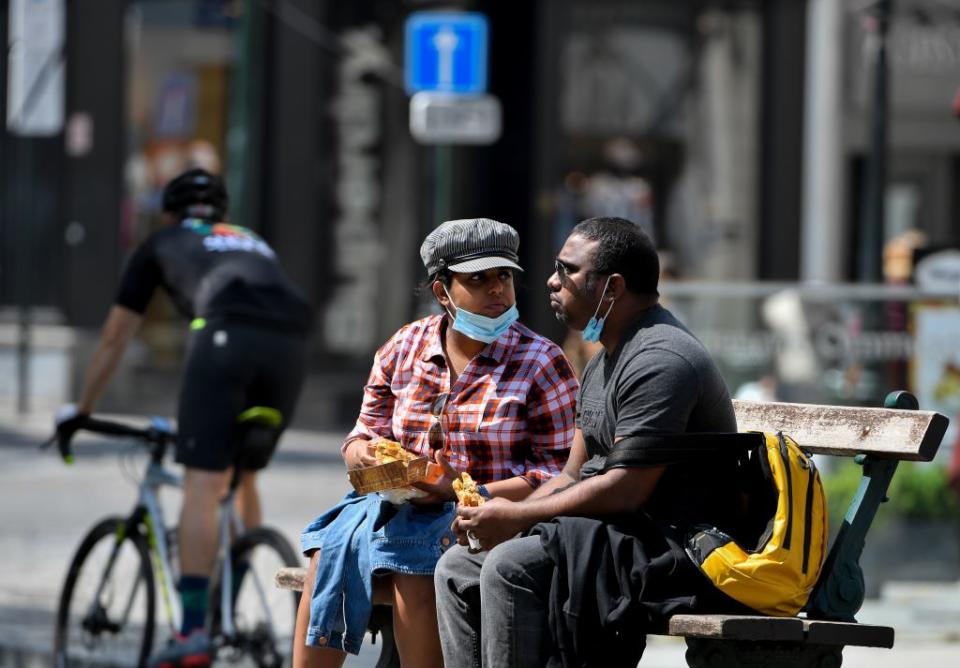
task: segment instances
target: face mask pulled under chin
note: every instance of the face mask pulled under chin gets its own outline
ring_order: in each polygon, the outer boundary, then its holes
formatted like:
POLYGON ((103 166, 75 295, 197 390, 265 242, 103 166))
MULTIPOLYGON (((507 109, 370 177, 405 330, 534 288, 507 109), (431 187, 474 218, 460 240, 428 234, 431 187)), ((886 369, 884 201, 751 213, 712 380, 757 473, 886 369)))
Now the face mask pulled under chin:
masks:
POLYGON ((450 314, 453 319, 453 329, 474 340, 489 344, 501 337, 519 317, 518 311, 515 304, 498 317, 492 318, 471 312, 461 307, 457 307, 444 285, 444 289, 450 302, 456 309, 456 315, 450 314))
MULTIPOLYGON (((602 305, 602 296, 595 311, 582 333, 583 341, 592 343, 599 341, 606 320, 614 304, 613 300, 602 318, 598 318, 599 311, 602 305)), ((609 275, 601 294, 605 294, 610 281, 609 275)))

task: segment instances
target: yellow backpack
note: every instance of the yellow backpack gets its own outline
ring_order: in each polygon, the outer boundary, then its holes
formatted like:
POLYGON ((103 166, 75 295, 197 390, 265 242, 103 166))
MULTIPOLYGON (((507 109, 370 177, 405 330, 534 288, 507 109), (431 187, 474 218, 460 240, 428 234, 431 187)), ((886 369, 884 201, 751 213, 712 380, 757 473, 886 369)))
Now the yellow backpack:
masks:
POLYGON ((763 444, 756 446, 750 456, 755 457, 765 483, 772 485, 776 495, 776 509, 755 549, 745 549, 729 536, 714 528, 705 527, 688 537, 686 552, 716 587, 733 599, 763 614, 779 616, 793 616, 803 608, 819 576, 825 557, 828 535, 826 504, 821 479, 812 459, 793 440, 781 433, 763 433, 763 444))

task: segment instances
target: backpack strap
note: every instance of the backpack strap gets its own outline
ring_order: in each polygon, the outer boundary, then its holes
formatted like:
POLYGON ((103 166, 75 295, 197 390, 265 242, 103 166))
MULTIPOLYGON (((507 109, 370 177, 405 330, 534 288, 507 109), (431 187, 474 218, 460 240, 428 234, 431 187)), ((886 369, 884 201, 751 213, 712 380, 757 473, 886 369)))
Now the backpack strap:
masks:
POLYGON ((759 432, 747 432, 745 433, 694 433, 672 434, 646 434, 627 437, 616 443, 613 450, 607 455, 603 471, 615 468, 634 468, 659 466, 735 456, 765 444, 764 434, 759 432))

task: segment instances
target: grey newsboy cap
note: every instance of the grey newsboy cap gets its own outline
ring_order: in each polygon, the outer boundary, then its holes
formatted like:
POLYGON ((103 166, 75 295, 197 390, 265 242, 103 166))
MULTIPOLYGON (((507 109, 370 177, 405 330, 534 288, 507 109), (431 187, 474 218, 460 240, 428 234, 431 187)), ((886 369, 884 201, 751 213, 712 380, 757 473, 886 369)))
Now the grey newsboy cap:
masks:
POLYGON ((515 229, 506 224, 486 218, 475 218, 448 221, 441 224, 427 236, 420 248, 420 254, 429 277, 444 269, 459 273, 471 273, 495 268, 508 267, 519 270, 517 250, 519 245, 519 236, 515 229))

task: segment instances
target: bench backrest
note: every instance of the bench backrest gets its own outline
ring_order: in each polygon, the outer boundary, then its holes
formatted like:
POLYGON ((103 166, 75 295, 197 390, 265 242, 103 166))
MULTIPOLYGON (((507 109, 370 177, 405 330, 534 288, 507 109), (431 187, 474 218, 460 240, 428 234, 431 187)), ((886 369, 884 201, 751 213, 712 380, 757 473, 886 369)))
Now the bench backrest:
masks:
POLYGON ((848 456, 867 454, 883 459, 926 461, 932 460, 947 429, 948 419, 941 414, 932 411, 831 406, 774 402, 735 400, 734 404, 738 426, 741 431, 782 431, 791 437, 804 449, 814 453, 848 456))

